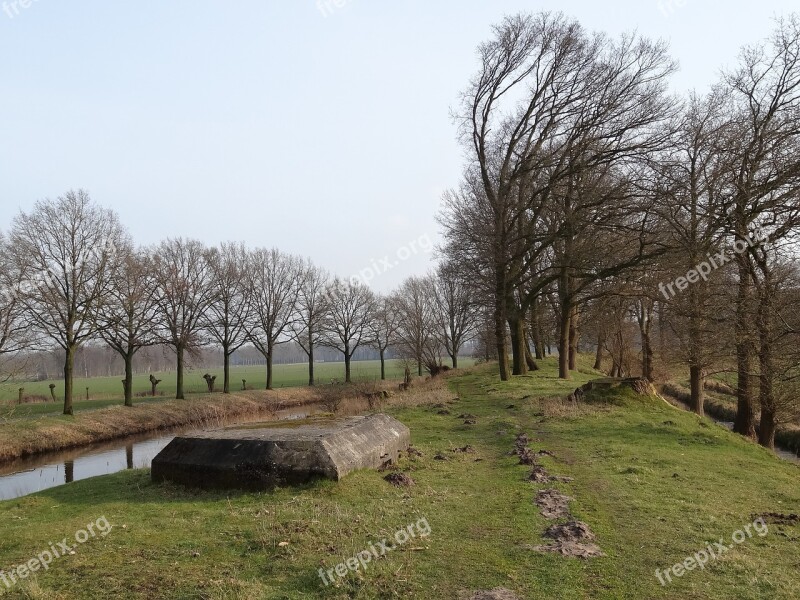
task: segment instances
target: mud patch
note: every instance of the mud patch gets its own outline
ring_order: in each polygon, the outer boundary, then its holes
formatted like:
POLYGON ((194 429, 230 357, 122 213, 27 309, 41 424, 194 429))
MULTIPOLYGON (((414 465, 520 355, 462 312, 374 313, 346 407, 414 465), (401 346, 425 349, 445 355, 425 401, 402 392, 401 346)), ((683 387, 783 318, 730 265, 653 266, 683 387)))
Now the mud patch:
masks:
POLYGON ((541 514, 548 519, 558 519, 570 517, 569 507, 569 503, 573 498, 565 495, 555 489, 547 489, 538 492, 534 502, 540 509, 541 514))
POLYGON ((800 515, 794 514, 768 513, 764 513, 762 514, 754 514, 750 517, 755 521, 760 519, 769 524, 784 525, 788 525, 788 526, 800 524, 800 515))
POLYGON ((452 449, 452 452, 457 453, 473 454, 477 452, 476 451, 471 445, 465 445, 467 446, 452 449))
POLYGON ((532 482, 544 484, 554 482, 569 483, 573 481, 573 478, 569 477, 554 475, 550 475, 545 468, 540 465, 534 465, 529 475, 528 480, 532 482))
POLYGON ((419 457, 423 457, 423 453, 414 447, 413 446, 409 446, 407 452, 409 456, 419 457))
POLYGON ((517 453, 519 457, 519 464, 531 466, 536 464, 537 460, 537 456, 535 452, 528 448, 521 448, 517 453))
POLYGON ((410 487, 415 485, 415 483, 411 477, 404 473, 394 472, 396 473, 391 473, 385 476, 384 480, 393 485, 399 487, 410 487))
POLYGON ((534 547, 533 550, 540 552, 549 552, 558 553, 564 556, 571 556, 581 558, 590 558, 604 556, 603 552, 595 543, 596 537, 587 524, 579 521, 571 521, 562 525, 553 525, 546 530, 544 537, 555 540, 548 544, 534 547))

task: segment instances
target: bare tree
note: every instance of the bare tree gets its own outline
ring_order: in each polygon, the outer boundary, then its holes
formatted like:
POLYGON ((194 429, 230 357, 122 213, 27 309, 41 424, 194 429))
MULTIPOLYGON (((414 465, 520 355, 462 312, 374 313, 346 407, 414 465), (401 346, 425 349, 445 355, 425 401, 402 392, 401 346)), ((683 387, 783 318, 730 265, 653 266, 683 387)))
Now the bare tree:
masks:
POLYGON ((436 318, 436 305, 433 280, 431 276, 425 277, 412 277, 405 280, 396 293, 395 305, 400 321, 397 334, 399 349, 405 358, 416 361, 418 377, 423 375, 423 366, 430 371, 438 369, 441 364, 441 345, 438 334, 438 324, 436 318))
POLYGON ((457 269, 444 262, 438 269, 433 282, 433 294, 435 301, 435 317, 438 323, 438 330, 442 344, 451 359, 453 368, 458 368, 458 358, 459 352, 463 346, 475 333, 477 327, 479 307, 474 298, 474 293, 469 285, 461 279, 457 269))
POLYGON ((13 260, 11 250, 4 235, 0 231, 0 381, 4 381, 13 376, 16 369, 11 368, 9 358, 16 357, 23 350, 30 348, 33 338, 30 328, 30 323, 25 314, 23 305, 18 296, 18 291, 23 279, 13 260))
MULTIPOLYGON (((273 368, 274 352, 277 345, 289 340, 287 336, 297 316, 299 298, 304 275, 304 266, 299 258, 283 253, 276 249, 259 249, 251 253, 248 269, 249 284, 252 297, 252 317, 248 326, 248 337, 253 346, 265 357, 267 370, 266 389, 273 389, 273 368)), ((306 340, 306 347, 313 353, 313 341, 306 340)))
POLYGON ((315 385, 314 368, 314 355, 315 349, 322 341, 322 324, 327 315, 329 309, 326 289, 329 279, 329 274, 309 261, 303 266, 298 299, 297 317, 292 324, 291 333, 292 337, 308 358, 309 386, 315 385))
MULTIPOLYGON (((665 94, 667 76, 675 69, 663 45, 628 34, 615 41, 600 34, 589 35, 579 24, 559 14, 543 13, 508 17, 495 30, 494 38, 480 47, 481 69, 464 93, 460 116, 464 143, 471 155, 466 188, 450 201, 450 233, 465 231, 456 225, 464 220, 452 215, 454 207, 477 204, 480 208, 466 211, 473 223, 468 229, 480 232, 478 259, 483 270, 492 276, 495 327, 501 379, 510 378, 506 340, 509 323, 514 334, 514 373, 524 373, 529 352, 524 324, 531 304, 552 281, 561 281, 561 315, 572 315, 571 298, 581 290, 570 282, 579 271, 584 283, 620 271, 629 261, 581 272, 582 264, 573 264, 573 241, 588 232, 580 224, 592 222, 605 197, 626 198, 626 194, 607 184, 611 180, 625 181, 632 162, 666 142, 660 127, 675 111, 665 94), (555 266, 544 260, 557 243, 561 247, 560 260, 555 266), (583 194, 588 185, 602 184, 603 193, 583 194)), ((450 236, 451 248, 459 248, 460 233, 450 236)), ((562 331, 569 331, 568 319, 563 319, 562 331)), ((569 376, 565 365, 561 365, 561 377, 569 376)), ((634 223, 625 223, 632 232, 634 223)))
POLYGON ((20 287, 19 298, 35 326, 56 343, 65 352, 64 375, 65 386, 64 401, 64 414, 73 415, 73 376, 75 355, 79 348, 98 332, 97 310, 103 298, 107 296, 117 264, 115 256, 116 248, 122 243, 124 232, 115 213, 93 204, 87 192, 79 190, 69 192, 54 201, 46 200, 37 202, 30 213, 21 213, 15 218, 11 239, 15 260, 27 279, 20 287))
POLYGON ((323 344, 342 353, 344 357, 345 367, 345 381, 351 384, 351 359, 359 347, 370 343, 370 323, 374 316, 374 293, 365 285, 356 281, 345 281, 335 278, 326 288, 328 309, 322 322, 323 344))
POLYGON ((127 244, 118 250, 118 267, 111 279, 111 283, 98 311, 99 332, 103 340, 124 359, 125 377, 123 381, 125 406, 133 406, 133 359, 140 350, 156 343, 155 326, 157 290, 156 280, 153 273, 151 257, 144 251, 135 251, 127 244))
POLYGON ((193 351, 205 343, 202 335, 205 324, 205 315, 214 300, 214 289, 210 284, 210 270, 207 250, 200 241, 177 238, 164 241, 155 249, 153 269, 157 284, 158 331, 161 342, 173 348, 176 354, 177 363, 176 376, 176 399, 184 399, 184 365, 186 353, 193 351))
POLYGON ((400 322, 400 318, 396 306, 395 298, 381 295, 375 297, 375 310, 373 318, 369 322, 369 331, 370 345, 379 352, 381 367, 381 381, 386 379, 385 359, 387 350, 397 342, 397 333, 400 322))
MULTIPOLYGON (((743 50, 738 67, 725 77, 725 85, 732 98, 734 126, 725 140, 732 157, 730 172, 732 204, 729 232, 734 244, 748 245, 754 228, 763 227, 771 243, 784 238, 800 224, 800 55, 800 17, 794 16, 780 21, 769 43, 750 46, 743 50)), ((754 277, 759 277, 754 262, 755 249, 735 254, 738 276, 738 286, 736 304, 737 415, 734 426, 736 433, 755 438, 755 352, 760 334, 753 330, 756 296, 754 277)))
POLYGON ((230 360, 232 355, 247 342, 247 328, 252 312, 252 289, 248 284, 248 253, 242 243, 223 243, 219 249, 211 249, 207 255, 208 265, 209 289, 212 299, 204 316, 205 326, 211 337, 222 347, 224 376, 223 389, 224 394, 230 394, 230 360))

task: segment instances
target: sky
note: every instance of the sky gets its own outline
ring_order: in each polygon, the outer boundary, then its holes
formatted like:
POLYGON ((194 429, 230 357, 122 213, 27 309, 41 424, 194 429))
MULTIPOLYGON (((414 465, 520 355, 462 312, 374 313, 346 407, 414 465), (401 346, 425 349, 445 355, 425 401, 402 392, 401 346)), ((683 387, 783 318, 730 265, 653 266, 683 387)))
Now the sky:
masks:
POLYGON ((721 68, 734 64, 741 46, 764 39, 772 29, 774 17, 797 10, 795 0, 726 1, 694 0, 577 1, 463 0, 210 0, 114 1, 0 0, 0 229, 7 231, 18 211, 28 211, 38 199, 55 198, 70 189, 85 188, 96 202, 115 210, 138 244, 153 244, 167 237, 195 237, 211 245, 230 240, 297 253, 344 277, 359 276, 378 291, 388 291, 406 277, 433 268, 433 246, 440 240, 436 217, 443 192, 458 185, 465 159, 451 115, 461 92, 478 67, 476 49, 505 14, 557 9, 580 20, 586 28, 616 35, 629 31, 667 40, 682 69, 671 81, 675 92, 702 91, 717 79, 721 68))

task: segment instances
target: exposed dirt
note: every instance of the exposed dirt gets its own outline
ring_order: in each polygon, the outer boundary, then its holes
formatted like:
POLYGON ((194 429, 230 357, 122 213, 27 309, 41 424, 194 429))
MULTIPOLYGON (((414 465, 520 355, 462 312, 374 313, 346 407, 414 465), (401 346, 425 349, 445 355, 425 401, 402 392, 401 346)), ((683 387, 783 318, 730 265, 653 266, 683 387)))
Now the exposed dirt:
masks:
POLYGON ((422 457, 423 453, 414 447, 413 446, 409 446, 407 450, 408 455, 411 456, 418 457, 422 457))
POLYGON ((519 464, 531 466, 536 464, 537 460, 537 454, 529 448, 520 448, 517 453, 519 457, 519 464))
POLYGON ((467 446, 452 449, 452 452, 457 453, 463 453, 472 454, 476 453, 476 450, 470 445, 465 445, 467 446))
POLYGON ((528 480, 537 483, 542 483, 542 484, 554 482, 569 483, 573 481, 573 478, 564 476, 550 475, 545 468, 540 465, 534 465, 529 475, 528 480))
POLYGON ((404 473, 394 472, 396 473, 391 473, 385 476, 384 480, 395 486, 400 487, 409 487, 415 485, 415 483, 411 477, 404 473))
POLYGON ((555 489, 546 489, 538 492, 534 502, 540 509, 541 513, 545 518, 552 519, 558 519, 570 517, 569 506, 569 502, 573 499, 563 494, 559 491, 555 489))
POLYGON ((603 552, 594 542, 596 537, 587 524, 579 521, 572 521, 562 525, 554 525, 548 528, 543 536, 555 540, 548 544, 534 547, 533 550, 540 552, 553 552, 568 556, 583 558, 588 558, 604 556, 603 552))
POLYGON ((755 514, 751 516, 753 520, 761 519, 766 523, 780 525, 793 525, 800 524, 800 515, 794 514, 768 513, 761 514, 755 514))

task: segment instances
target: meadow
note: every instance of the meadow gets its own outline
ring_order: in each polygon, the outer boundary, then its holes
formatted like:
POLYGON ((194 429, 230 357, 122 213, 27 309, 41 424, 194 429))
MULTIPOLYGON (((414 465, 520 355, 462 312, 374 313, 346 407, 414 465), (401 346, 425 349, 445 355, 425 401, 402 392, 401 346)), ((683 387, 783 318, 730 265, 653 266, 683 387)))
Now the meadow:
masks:
MULTIPOLYGON (((59 414, 63 396, 63 380, 47 380, 34 382, 7 382, 0 385, 0 416, 12 414, 16 416, 39 416, 59 414), (56 403, 49 402, 25 403, 18 405, 18 388, 23 387, 25 396, 34 396, 50 399, 50 384, 55 384, 56 403)), ((121 376, 108 377, 75 378, 74 389, 76 394, 74 407, 76 412, 101 408, 121 403, 123 399, 121 376), (86 387, 90 397, 86 400, 86 387)), ((151 388, 148 374, 138 374, 134 376, 134 394, 148 395, 134 398, 134 404, 145 404, 167 400, 174 397, 176 391, 175 372, 157 372, 152 375, 163 381, 158 385, 158 397, 149 396, 151 388)), ((289 388, 306 386, 308 382, 308 364, 275 364, 273 382, 273 388, 289 388)), ((242 390, 242 379, 246 379, 248 391, 264 389, 266 384, 266 371, 263 365, 231 368, 231 392, 242 390)), ((185 390, 187 394, 207 394, 207 387, 202 375, 207 373, 217 376, 216 389, 221 391, 223 373, 222 368, 210 369, 188 369, 185 373, 185 390)), ((344 363, 337 362, 315 363, 315 379, 320 384, 329 384, 333 381, 344 381, 344 363)), ((380 377, 380 360, 368 361, 356 361, 352 363, 352 377, 354 381, 378 381, 380 377)), ((403 379, 405 361, 395 359, 386 361, 386 379, 403 379)), ((458 358, 466 366, 473 365, 474 358, 458 358)))
POLYGON ((539 371, 501 383, 491 367, 480 367, 419 386, 411 401, 383 409, 410 426, 415 453, 402 458, 398 467, 414 484, 398 488, 383 480, 387 473, 364 469, 337 482, 325 481, 263 493, 198 491, 168 484, 152 484, 146 468, 78 482, 1 504, 0 568, 9 569, 36 556, 52 540, 68 537, 104 516, 113 527, 107 536, 92 539, 6 591, 6 597, 42 600, 124 598, 222 600, 378 599, 401 598, 456 600, 472 598, 475 591, 503 588, 524 599, 686 599, 791 600, 800 597, 797 548, 800 524, 767 518, 768 533, 752 536, 704 566, 662 585, 656 576, 719 539, 727 539, 765 513, 797 513, 800 506, 800 468, 710 422, 671 406, 657 396, 639 396, 627 390, 613 390, 576 404, 564 399, 578 385, 601 375, 585 367, 568 382, 558 379, 555 361, 547 358, 539 371), (554 521, 545 518, 533 501, 539 492, 553 487, 570 497, 570 514, 592 527, 604 556, 584 560, 534 550, 548 541, 541 535, 554 521), (431 534, 408 543, 326 586, 318 574, 424 518, 431 534), (573 480, 536 484, 513 451, 518 434, 528 434, 530 446, 548 472, 573 480))

